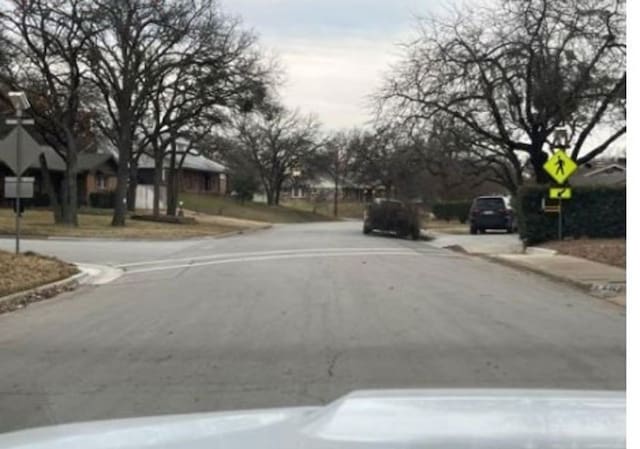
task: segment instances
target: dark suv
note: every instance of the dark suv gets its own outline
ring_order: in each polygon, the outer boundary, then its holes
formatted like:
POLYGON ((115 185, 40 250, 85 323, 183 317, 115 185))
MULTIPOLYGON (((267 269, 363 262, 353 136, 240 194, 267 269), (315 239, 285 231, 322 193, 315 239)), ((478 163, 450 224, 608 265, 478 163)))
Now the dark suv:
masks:
POLYGON ((419 211, 414 205, 397 200, 377 198, 371 203, 367 205, 364 214, 363 233, 368 234, 375 230, 392 232, 402 237, 411 236, 415 241, 420 237, 421 223, 419 211))
POLYGON ((514 209, 511 206, 510 198, 503 196, 482 196, 474 199, 469 213, 470 233, 475 234, 479 232, 483 233, 488 229, 503 229, 510 233, 514 232, 517 228, 517 220, 514 209))

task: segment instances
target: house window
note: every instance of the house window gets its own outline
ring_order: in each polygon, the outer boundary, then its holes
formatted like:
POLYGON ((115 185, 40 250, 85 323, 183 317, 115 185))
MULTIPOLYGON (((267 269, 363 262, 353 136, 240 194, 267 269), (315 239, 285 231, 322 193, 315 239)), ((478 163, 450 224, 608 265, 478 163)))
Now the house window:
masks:
POLYGON ((106 178, 103 173, 96 173, 96 178, 95 176, 96 182, 96 188, 101 191, 106 189, 106 178))

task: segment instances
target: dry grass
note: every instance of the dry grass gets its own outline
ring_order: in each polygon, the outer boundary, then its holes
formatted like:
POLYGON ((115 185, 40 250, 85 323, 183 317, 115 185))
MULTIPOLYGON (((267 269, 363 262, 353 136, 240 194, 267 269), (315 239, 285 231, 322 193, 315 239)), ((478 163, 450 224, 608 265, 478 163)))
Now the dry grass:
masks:
POLYGON ((553 249, 563 254, 586 259, 623 268, 626 268, 626 239, 578 239, 576 240, 571 240, 548 242, 541 245, 543 247, 553 249))
POLYGON ((448 222, 443 220, 430 220, 424 219, 423 222, 425 227, 429 230, 431 230, 451 234, 469 234, 469 224, 460 224, 458 220, 453 220, 448 222))
MULTIPOLYGON (((327 216, 333 216, 333 200, 319 202, 315 203, 306 199, 290 199, 282 203, 283 205, 291 208, 315 213, 327 216)), ((338 217, 343 218, 353 218, 362 219, 364 210, 366 205, 365 203, 354 201, 340 201, 338 204, 338 217)))
POLYGON ((247 201, 243 203, 233 199, 212 195, 191 194, 183 193, 179 196, 184 203, 184 208, 199 213, 204 213, 215 216, 222 216, 257 221, 275 223, 299 223, 325 221, 332 220, 332 217, 318 213, 313 213, 307 210, 284 206, 269 206, 264 204, 247 201))
MULTIPOLYGON (((53 225, 53 217, 51 212, 47 210, 28 210, 23 214, 22 227, 22 234, 26 236, 44 236, 102 238, 131 238, 154 239, 175 239, 216 235, 227 232, 245 229, 249 227, 233 223, 209 220, 187 225, 128 220, 125 227, 111 227, 111 214, 99 214, 94 211, 79 214, 79 228, 53 225)), ((12 210, 2 209, 0 213, 0 235, 14 235, 15 229, 14 215, 12 210)))
POLYGON ((27 253, 16 255, 8 252, 0 251, 0 297, 26 290, 67 278, 78 272, 77 268, 74 266, 54 258, 42 256, 32 253, 27 253))

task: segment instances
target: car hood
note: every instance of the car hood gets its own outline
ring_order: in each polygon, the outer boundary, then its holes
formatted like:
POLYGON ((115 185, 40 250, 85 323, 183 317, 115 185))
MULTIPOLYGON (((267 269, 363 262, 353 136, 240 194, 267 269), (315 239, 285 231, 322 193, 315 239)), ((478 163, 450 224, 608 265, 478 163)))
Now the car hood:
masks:
POLYGON ((112 449, 224 448, 228 449, 269 448, 413 448, 446 449, 455 448, 493 449, 508 448, 625 448, 625 398, 622 392, 499 390, 388 390, 355 392, 324 407, 312 407, 183 415, 118 420, 55 426, 0 435, 0 448, 36 448, 59 449, 75 448, 112 449))

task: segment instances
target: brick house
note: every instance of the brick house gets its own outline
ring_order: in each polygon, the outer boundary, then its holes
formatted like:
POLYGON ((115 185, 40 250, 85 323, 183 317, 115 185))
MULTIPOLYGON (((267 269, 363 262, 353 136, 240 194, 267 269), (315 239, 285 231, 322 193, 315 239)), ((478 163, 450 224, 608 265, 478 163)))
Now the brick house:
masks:
MULTIPOLYGON (((117 160, 110 151, 103 153, 79 153, 78 158, 78 200, 81 205, 88 205, 90 193, 113 190, 116 182, 117 160)), ((64 160, 49 146, 45 143, 32 126, 27 125, 23 127, 27 135, 22 136, 24 140, 39 147, 46 160, 55 190, 60 192, 63 178, 66 167, 64 160)), ((15 176, 13 172, 3 160, 13 157, 14 145, 5 144, 13 128, 0 128, 0 206, 8 206, 9 202, 4 198, 4 178, 15 176)), ((34 178, 34 197, 32 201, 36 206, 45 206, 49 204, 42 180, 42 175, 39 160, 30 163, 22 176, 34 178)))

